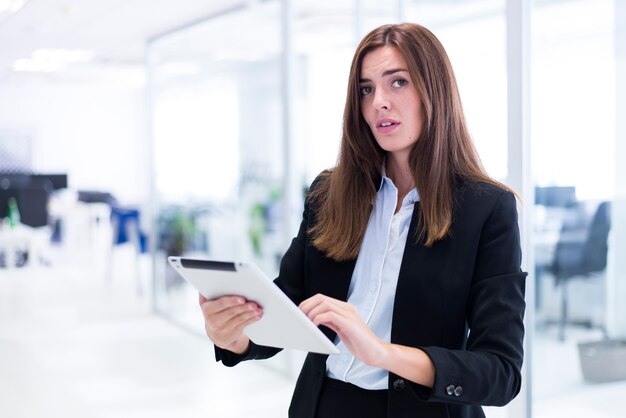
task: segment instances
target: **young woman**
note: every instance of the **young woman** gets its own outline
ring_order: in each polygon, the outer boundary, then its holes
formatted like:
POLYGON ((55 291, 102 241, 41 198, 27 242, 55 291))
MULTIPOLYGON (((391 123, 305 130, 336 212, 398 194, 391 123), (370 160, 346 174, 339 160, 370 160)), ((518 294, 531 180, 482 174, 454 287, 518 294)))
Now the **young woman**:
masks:
MULTIPOLYGON (((338 345, 341 355, 308 354, 293 395, 289 416, 298 418, 381 417, 484 417, 481 405, 504 405, 516 396, 521 386, 525 273, 520 270, 521 257, 515 195, 508 187, 490 178, 483 169, 467 129, 452 68, 442 45, 430 31, 414 23, 378 27, 363 39, 355 54, 350 71, 340 155, 336 167, 315 179, 305 203, 302 225, 282 260, 277 285, 338 345)), ((237 296, 209 301, 200 296, 207 334, 215 345, 217 359, 230 367, 243 360, 268 358, 280 350, 256 345, 241 332, 245 326, 261 318, 262 308, 237 296)))

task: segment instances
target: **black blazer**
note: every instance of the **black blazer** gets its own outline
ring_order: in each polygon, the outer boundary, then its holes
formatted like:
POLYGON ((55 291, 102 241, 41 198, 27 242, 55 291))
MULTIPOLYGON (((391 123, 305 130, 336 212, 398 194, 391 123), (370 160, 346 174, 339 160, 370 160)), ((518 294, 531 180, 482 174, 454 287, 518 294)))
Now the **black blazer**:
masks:
MULTIPOLYGON (((420 207, 418 202, 415 206, 399 275, 394 305, 391 335, 391 342, 423 349, 432 360, 436 371, 434 387, 430 389, 390 373, 388 383, 388 418, 467 418, 484 417, 481 405, 505 405, 517 395, 521 386, 521 369, 523 358, 525 273, 520 270, 521 256, 516 204, 513 194, 486 183, 463 183, 456 188, 452 227, 449 236, 429 247, 416 242, 415 233, 420 207)), ((299 231, 282 260, 276 284, 297 304, 314 294, 321 293, 345 301, 356 260, 337 262, 328 258, 311 244, 307 231, 316 219, 315 208, 307 202, 299 231)), ((318 399, 326 374, 326 355, 311 354, 307 356, 297 382, 289 411, 289 418, 314 418, 318 399)), ((216 347, 216 359, 229 367, 243 360, 269 358, 280 350, 251 343, 248 352, 240 356, 216 347)), ((337 334, 325 327, 321 328, 332 341, 337 334)))

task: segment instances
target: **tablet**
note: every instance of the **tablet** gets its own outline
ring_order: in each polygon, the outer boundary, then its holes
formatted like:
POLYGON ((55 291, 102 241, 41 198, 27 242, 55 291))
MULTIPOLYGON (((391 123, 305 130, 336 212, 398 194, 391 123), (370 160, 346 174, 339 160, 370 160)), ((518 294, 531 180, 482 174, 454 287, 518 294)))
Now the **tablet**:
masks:
POLYGON ((213 299, 229 295, 239 295, 255 302, 263 308, 263 315, 260 320, 247 326, 243 332, 256 344, 280 348, 288 348, 323 354, 335 354, 340 351, 295 304, 253 263, 205 260, 176 257, 168 257, 168 261, 177 272, 197 289, 206 298, 213 299))

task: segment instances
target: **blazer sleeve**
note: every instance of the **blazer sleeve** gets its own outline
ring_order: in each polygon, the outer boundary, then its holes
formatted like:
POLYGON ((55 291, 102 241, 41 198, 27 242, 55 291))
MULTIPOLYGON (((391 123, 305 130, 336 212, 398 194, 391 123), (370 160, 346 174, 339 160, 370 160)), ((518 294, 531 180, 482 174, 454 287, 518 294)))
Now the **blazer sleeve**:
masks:
POLYGON ((523 358, 523 350, 525 301, 524 297, 526 273, 521 271, 521 251, 515 198, 511 192, 502 192, 498 198, 491 213, 483 225, 479 243, 474 272, 467 303, 467 322, 469 333, 465 350, 453 350, 440 347, 420 347, 433 361, 436 372, 433 389, 427 390, 421 385, 413 386, 418 395, 429 400, 453 403, 503 406, 517 395, 521 387, 521 369, 523 358))
MULTIPOLYGON (((305 296, 304 274, 305 268, 305 248, 307 244, 307 231, 309 227, 309 216, 310 206, 309 199, 306 198, 302 221, 296 236, 292 241, 287 251, 282 258, 279 269, 279 275, 274 281, 277 285, 294 303, 298 304, 304 300, 305 296)), ((247 352, 240 355, 224 349, 215 346, 215 353, 216 361, 221 361, 225 365, 231 367, 245 360, 253 360, 270 358, 283 349, 258 345, 251 341, 247 352)), ((312 184, 311 189, 315 187, 321 177, 320 175, 312 184)))

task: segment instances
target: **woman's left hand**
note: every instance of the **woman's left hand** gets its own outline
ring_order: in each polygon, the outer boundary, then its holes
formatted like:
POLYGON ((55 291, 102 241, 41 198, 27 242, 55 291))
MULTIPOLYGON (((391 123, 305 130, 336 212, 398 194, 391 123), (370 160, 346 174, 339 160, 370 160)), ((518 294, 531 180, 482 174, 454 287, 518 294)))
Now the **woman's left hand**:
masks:
POLYGON ((385 357, 388 344, 373 333, 359 315, 357 310, 353 305, 321 294, 317 294, 302 302, 298 307, 317 325, 324 325, 335 331, 350 352, 363 363, 373 366, 378 366, 385 357))

